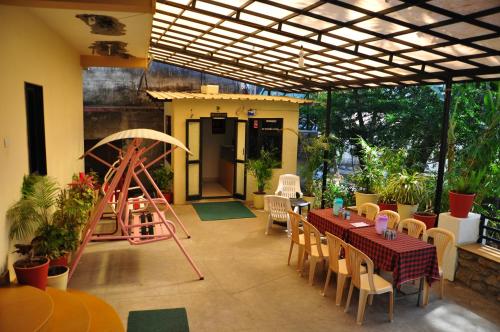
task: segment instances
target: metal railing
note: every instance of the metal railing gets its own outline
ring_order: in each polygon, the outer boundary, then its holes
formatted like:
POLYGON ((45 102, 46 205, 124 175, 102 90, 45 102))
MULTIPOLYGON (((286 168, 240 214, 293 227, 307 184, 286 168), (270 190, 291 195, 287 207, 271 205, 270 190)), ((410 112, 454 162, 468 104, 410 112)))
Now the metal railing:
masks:
POLYGON ((488 216, 481 214, 480 218, 479 231, 479 237, 477 243, 487 244, 491 244, 493 243, 498 246, 500 243, 500 219, 488 216))

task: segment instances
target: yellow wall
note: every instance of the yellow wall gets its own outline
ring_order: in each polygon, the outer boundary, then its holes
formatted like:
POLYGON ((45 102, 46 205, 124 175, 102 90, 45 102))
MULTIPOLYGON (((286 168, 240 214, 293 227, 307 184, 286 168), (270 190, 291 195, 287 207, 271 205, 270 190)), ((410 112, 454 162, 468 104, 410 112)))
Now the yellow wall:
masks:
MULTIPOLYGON (((172 115, 172 135, 178 139, 185 143, 186 139, 186 120, 190 118, 197 119, 201 117, 209 117, 211 112, 216 112, 217 105, 219 108, 219 112, 227 113, 228 117, 236 117, 247 120, 247 109, 256 109, 256 116, 249 118, 283 118, 283 141, 282 168, 273 170, 273 178, 267 191, 269 193, 273 193, 277 186, 279 175, 289 173, 296 174, 297 162, 297 150, 298 138, 297 134, 298 126, 298 104, 283 102, 261 101, 236 101, 214 100, 176 100, 170 103, 165 103, 167 112, 172 115)), ((176 204, 181 204, 185 203, 186 184, 185 177, 186 167, 185 153, 179 149, 175 149, 173 156, 174 186, 174 199, 176 204)), ((254 178, 248 175, 247 180, 247 185, 246 200, 252 200, 252 194, 256 189, 256 183, 254 178)))
POLYGON ((83 113, 82 76, 79 60, 79 54, 74 50, 60 37, 26 8, 0 5, 0 189, 0 273, 3 269, 8 251, 8 225, 4 217, 8 207, 18 199, 23 175, 29 172, 28 160, 24 85, 25 81, 43 86, 47 164, 48 174, 56 178, 61 185, 67 184, 71 178, 72 173, 83 170, 83 162, 77 159, 83 150, 83 113))

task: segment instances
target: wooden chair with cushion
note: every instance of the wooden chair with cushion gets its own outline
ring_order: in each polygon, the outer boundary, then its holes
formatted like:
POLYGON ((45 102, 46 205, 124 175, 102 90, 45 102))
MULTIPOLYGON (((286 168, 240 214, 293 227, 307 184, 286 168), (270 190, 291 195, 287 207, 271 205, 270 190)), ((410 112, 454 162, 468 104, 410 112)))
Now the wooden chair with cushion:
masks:
POLYGON ((288 265, 290 265, 290 261, 293 249, 295 243, 298 247, 298 253, 297 268, 300 272, 304 253, 304 248, 305 244, 304 235, 301 231, 299 227, 301 219, 302 219, 300 215, 292 211, 289 211, 289 216, 291 228, 290 248, 288 258, 288 265))
POLYGON ((300 267, 303 267, 306 259, 309 257, 309 284, 312 285, 313 283, 317 263, 320 262, 325 263, 328 259, 329 253, 327 245, 321 243, 321 239, 320 232, 311 224, 304 219, 302 219, 304 235, 304 256, 300 267))
POLYGON ((271 195, 267 195, 264 197, 265 203, 265 210, 269 213, 268 217, 268 221, 265 234, 268 235, 274 221, 282 222, 286 222, 287 226, 288 236, 291 232, 288 211, 292 210, 290 201, 288 198, 279 196, 271 195))
POLYGON ((358 215, 360 215, 365 214, 366 218, 372 221, 374 221, 377 214, 379 213, 380 209, 378 205, 371 203, 365 203, 358 207, 358 215))
POLYGON ((374 273, 374 263, 367 255, 351 245, 347 245, 349 246, 346 257, 347 261, 348 271, 351 276, 351 281, 345 312, 348 311, 354 287, 359 288, 359 300, 357 316, 357 324, 361 325, 363 321, 367 299, 371 306, 374 295, 389 293, 389 319, 392 323, 393 317, 393 307, 394 303, 393 291, 393 287, 391 283, 380 276, 374 273), (365 264, 367 273, 362 273, 362 268, 365 264))
POLYGON ((390 229, 397 229, 400 220, 400 216, 397 212, 390 210, 383 210, 379 212, 378 215, 385 214, 388 218, 388 223, 387 227, 390 229))
POLYGON ((336 304, 337 306, 341 305, 345 283, 347 279, 350 275, 347 268, 347 263, 346 259, 340 259, 342 248, 344 251, 344 255, 347 255, 348 248, 348 244, 339 238, 335 236, 328 232, 326 232, 327 242, 328 240, 329 260, 329 267, 324 288, 322 295, 325 296, 327 290, 330 282, 331 273, 333 272, 336 273, 337 277, 336 304))
POLYGON ((403 229, 407 229, 409 237, 410 236, 419 239, 426 231, 426 224, 422 221, 411 218, 408 218, 401 221, 398 226, 398 231, 402 233, 403 229))
MULTIPOLYGON (((440 298, 442 299, 444 295, 444 282, 443 271, 442 267, 444 258, 447 251, 451 249, 455 244, 455 237, 453 233, 447 230, 440 228, 432 228, 426 231, 423 238, 424 242, 432 242, 436 247, 439 268, 440 282, 440 298), (429 241, 430 238, 433 241, 429 241)), ((429 292, 427 291, 424 297, 424 303, 427 304, 428 302, 429 292)))

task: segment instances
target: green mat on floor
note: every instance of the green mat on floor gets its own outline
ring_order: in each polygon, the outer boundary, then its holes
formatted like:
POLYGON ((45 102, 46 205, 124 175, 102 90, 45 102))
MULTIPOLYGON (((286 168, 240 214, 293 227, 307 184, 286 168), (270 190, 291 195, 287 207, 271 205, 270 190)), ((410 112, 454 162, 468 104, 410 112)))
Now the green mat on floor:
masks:
POLYGON ((128 317, 127 332, 189 332, 189 328, 186 310, 185 308, 175 308, 171 309, 150 310, 136 311, 130 311, 128 317))
POLYGON ((250 218, 255 218, 256 216, 245 206, 241 202, 237 201, 230 201, 228 202, 221 202, 199 203, 194 203, 192 204, 197 213, 202 221, 225 220, 229 219, 250 218))

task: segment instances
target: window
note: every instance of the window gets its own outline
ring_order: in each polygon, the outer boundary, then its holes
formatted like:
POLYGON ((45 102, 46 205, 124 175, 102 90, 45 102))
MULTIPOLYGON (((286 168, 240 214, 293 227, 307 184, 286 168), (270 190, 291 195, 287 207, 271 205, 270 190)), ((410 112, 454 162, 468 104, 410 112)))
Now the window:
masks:
POLYGON ((249 119, 249 135, 248 158, 251 159, 259 158, 261 149, 272 152, 273 155, 277 161, 281 164, 282 158, 283 124, 283 119, 249 119))
POLYGON ((44 123, 43 91, 44 87, 29 83, 25 83, 26 116, 27 120, 28 151, 29 161, 29 169, 30 173, 37 173, 40 175, 47 175, 44 123))

